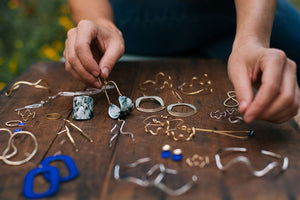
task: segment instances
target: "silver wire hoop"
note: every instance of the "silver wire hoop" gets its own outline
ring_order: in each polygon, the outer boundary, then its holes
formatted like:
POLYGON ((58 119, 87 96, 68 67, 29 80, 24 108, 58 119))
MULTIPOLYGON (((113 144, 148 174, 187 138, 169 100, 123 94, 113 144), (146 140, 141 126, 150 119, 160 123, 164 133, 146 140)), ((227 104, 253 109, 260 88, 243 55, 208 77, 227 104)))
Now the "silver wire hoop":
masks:
POLYGON ((21 131, 14 133, 9 139, 8 143, 8 147, 4 150, 2 154, 2 158, 3 162, 4 162, 9 165, 20 165, 25 163, 29 161, 36 153, 38 149, 38 145, 36 137, 30 132, 28 131, 21 131), (32 137, 33 140, 35 144, 35 148, 34 149, 30 155, 24 159, 20 161, 13 161, 7 160, 7 155, 6 155, 10 149, 11 144, 13 146, 14 146, 13 141, 14 143, 14 137, 20 134, 26 134, 32 137))
POLYGON ((176 104, 171 104, 167 106, 167 111, 170 115, 178 117, 187 117, 193 115, 197 113, 197 109, 194 105, 186 103, 174 103, 176 104), (190 108, 194 110, 193 111, 187 112, 178 112, 172 111, 173 108, 179 106, 185 106, 190 108))
POLYGON ((142 112, 149 112, 147 113, 153 112, 157 112, 163 110, 165 107, 163 99, 157 96, 144 96, 137 98, 135 102, 136 106, 136 109, 142 112), (144 108, 140 107, 141 102, 146 100, 151 101, 155 101, 159 103, 160 105, 160 107, 154 108, 144 108))

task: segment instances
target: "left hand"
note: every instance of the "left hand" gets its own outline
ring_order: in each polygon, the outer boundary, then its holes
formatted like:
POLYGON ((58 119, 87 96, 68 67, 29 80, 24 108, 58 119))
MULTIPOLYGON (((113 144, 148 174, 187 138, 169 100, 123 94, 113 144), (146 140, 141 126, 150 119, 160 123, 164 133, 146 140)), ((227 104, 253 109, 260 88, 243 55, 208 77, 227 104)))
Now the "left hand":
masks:
POLYGON ((256 119, 266 120, 275 123, 282 123, 290 119, 298 113, 299 103, 299 88, 298 88, 296 71, 297 67, 294 61, 290 60, 283 51, 266 47, 255 41, 248 40, 241 42, 235 42, 233 49, 228 62, 228 73, 236 92, 237 98, 239 102, 239 112, 244 114, 244 122, 249 123, 256 119), (254 98, 252 87, 256 83, 261 83, 254 98))

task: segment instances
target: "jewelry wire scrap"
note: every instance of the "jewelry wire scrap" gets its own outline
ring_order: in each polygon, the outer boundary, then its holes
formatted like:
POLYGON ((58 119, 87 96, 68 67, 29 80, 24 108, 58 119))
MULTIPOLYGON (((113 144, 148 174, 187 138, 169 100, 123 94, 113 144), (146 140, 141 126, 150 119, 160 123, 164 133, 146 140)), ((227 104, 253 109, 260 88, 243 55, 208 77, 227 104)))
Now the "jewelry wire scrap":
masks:
MULTIPOLYGON (((2 154, 2 158, 3 162, 4 162, 9 165, 20 165, 25 163, 29 161, 36 153, 38 149, 38 145, 36 137, 30 132, 28 131, 20 131, 13 134, 12 134, 8 141, 8 145, 6 149, 4 150, 2 154), (15 149, 14 140, 15 142, 14 137, 21 134, 25 134, 31 136, 32 140, 33 139, 35 146, 34 150, 31 153, 31 154, 24 159, 19 161, 14 161, 8 160, 8 155, 6 155, 9 151, 11 146, 15 149)), ((10 153, 9 155, 11 155, 10 153)))
MULTIPOLYGON (((120 180, 129 182, 134 183, 140 186, 147 187, 153 186, 156 187, 167 194, 173 196, 177 196, 181 195, 186 192, 195 184, 197 180, 197 179, 196 175, 192 176, 192 181, 186 184, 175 190, 170 188, 165 185, 162 181, 165 176, 165 174, 178 174, 177 170, 166 168, 164 164, 157 164, 152 166, 145 174, 144 179, 139 178, 131 176, 126 176, 125 178, 121 178, 120 175, 120 165, 116 164, 114 170, 114 177, 116 180, 120 180), (157 174, 157 176, 153 179, 147 179, 150 178, 153 174, 157 174), (154 173, 158 170, 159 170, 158 174, 154 173)), ((143 158, 139 159, 133 163, 127 165, 126 168, 133 168, 143 163, 151 161, 150 160, 150 158, 143 158)))
MULTIPOLYGON (((265 175, 269 172, 274 168, 278 166, 278 162, 273 161, 261 170, 255 170, 248 158, 244 156, 238 156, 229 161, 224 167, 222 163, 221 164, 221 159, 219 154, 230 151, 235 152, 247 152, 246 148, 236 147, 226 147, 228 148, 219 149, 215 155, 215 159, 217 167, 222 171, 225 171, 233 165, 237 163, 244 163, 252 173, 252 175, 256 176, 257 177, 261 177, 265 175)), ((285 171, 288 167, 288 158, 272 152, 264 150, 261 150, 261 154, 283 160, 283 163, 281 167, 281 172, 285 171)))
POLYGON ((110 131, 112 135, 113 133, 113 135, 110 140, 109 143, 109 147, 112 147, 112 143, 115 138, 116 140, 116 138, 119 134, 126 135, 130 135, 130 136, 133 142, 134 140, 134 136, 132 132, 125 132, 124 133, 123 128, 125 124, 125 120, 122 120, 118 119, 118 122, 121 122, 121 126, 120 126, 118 131, 116 133, 112 132, 115 130, 118 125, 117 122, 111 130, 112 131, 110 131))
POLYGON ((10 96, 14 90, 17 90, 20 86, 21 85, 25 85, 34 86, 35 88, 44 89, 48 90, 50 93, 50 88, 48 82, 42 79, 38 80, 37 82, 33 83, 26 81, 19 81, 13 84, 11 88, 6 92, 5 93, 6 96, 10 96), (44 85, 40 85, 41 82, 44 82, 45 83, 45 87, 44 85))

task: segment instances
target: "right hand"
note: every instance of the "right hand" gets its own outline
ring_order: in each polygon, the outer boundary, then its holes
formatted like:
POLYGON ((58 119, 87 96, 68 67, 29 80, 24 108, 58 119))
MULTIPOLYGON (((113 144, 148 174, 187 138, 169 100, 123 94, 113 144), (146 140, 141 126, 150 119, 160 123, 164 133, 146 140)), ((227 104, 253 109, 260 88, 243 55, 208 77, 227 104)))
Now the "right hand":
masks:
POLYGON ((83 20, 78 23, 77 27, 73 28, 68 31, 67 38, 65 42, 65 48, 64 52, 65 62, 65 69, 75 77, 85 83, 85 84, 99 88, 101 86, 98 80, 99 75, 106 80, 115 64, 118 60, 124 53, 124 41, 121 33, 112 22, 105 20, 99 25, 92 21, 87 20, 83 20), (96 41, 97 46, 100 51, 102 55, 96 55, 101 56, 99 64, 94 58, 91 48, 92 41, 96 41))

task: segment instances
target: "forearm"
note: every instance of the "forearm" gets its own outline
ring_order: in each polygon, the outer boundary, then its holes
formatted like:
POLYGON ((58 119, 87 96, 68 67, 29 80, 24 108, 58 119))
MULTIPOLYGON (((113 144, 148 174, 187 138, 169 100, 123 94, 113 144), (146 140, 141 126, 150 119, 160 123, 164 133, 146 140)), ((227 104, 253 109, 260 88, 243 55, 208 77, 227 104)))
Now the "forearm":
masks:
POLYGON ((71 12, 72 18, 75 23, 78 24, 80 20, 90 20, 100 25, 107 24, 113 24, 113 12, 110 4, 108 0, 68 0, 69 5, 71 12))
POLYGON ((269 47, 269 43, 271 35, 272 28, 275 10, 277 1, 275 0, 235 0, 236 9, 237 17, 237 27, 236 34, 235 43, 239 43, 241 41, 249 39, 255 40, 260 43, 264 45, 265 47, 269 47))

